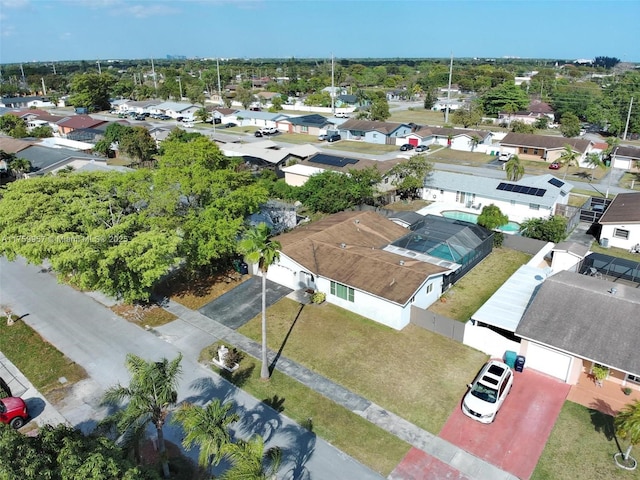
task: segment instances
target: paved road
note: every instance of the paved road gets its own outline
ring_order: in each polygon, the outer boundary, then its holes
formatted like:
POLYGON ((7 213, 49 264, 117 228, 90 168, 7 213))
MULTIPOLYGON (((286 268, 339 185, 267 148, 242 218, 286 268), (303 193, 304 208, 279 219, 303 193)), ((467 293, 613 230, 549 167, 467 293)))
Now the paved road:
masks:
MULTIPOLYGON (((12 263, 0 257, 0 304, 10 306, 17 315, 29 314, 23 320, 72 360, 87 369, 90 379, 79 384, 75 391, 75 397, 67 399, 60 407, 61 413, 74 425, 88 432, 105 412, 98 404, 105 389, 117 383, 128 384, 129 377, 124 365, 126 354, 133 353, 148 359, 173 358, 179 353, 178 348, 155 335, 125 321, 90 297, 69 287, 57 283, 55 277, 21 260, 12 263)), ((245 436, 254 432, 263 435, 269 446, 277 445, 283 448, 283 464, 281 469, 282 479, 382 479, 380 475, 367 468, 239 389, 228 383, 196 361, 199 349, 182 344, 180 349, 185 355, 182 363, 183 369, 179 398, 200 404, 215 398, 234 401, 244 421, 237 429, 237 434, 245 436)), ((167 440, 179 443, 182 431, 171 425, 166 430, 167 440)), ((196 458, 198 452, 190 452, 191 458, 196 458)))

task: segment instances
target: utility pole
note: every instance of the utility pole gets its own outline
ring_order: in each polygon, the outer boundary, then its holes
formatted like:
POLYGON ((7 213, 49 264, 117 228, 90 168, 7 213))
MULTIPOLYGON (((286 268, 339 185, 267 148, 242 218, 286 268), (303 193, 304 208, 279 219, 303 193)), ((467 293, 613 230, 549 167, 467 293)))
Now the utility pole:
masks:
POLYGON ((334 57, 332 53, 331 62, 331 78, 332 82, 331 95, 331 107, 332 115, 335 116, 335 89, 334 68, 334 57))
MULTIPOLYGON (((218 90, 218 94, 221 107, 223 104, 224 106, 224 102, 222 100, 221 88, 220 71, 219 62, 219 58, 216 58, 217 74, 218 90)), ((215 121, 214 123, 214 129, 215 127, 215 121)))
POLYGON ((56 75, 57 75, 56 69, 55 67, 55 63, 52 63, 53 74, 56 75))
POLYGON ((447 97, 447 103, 445 111, 445 124, 448 124, 450 105, 452 78, 453 55, 451 52, 451 56, 449 74, 448 88, 447 97))
POLYGON ((99 59, 96 63, 97 63, 99 75, 101 75, 101 67, 99 59))
POLYGON ((613 173, 615 161, 615 158, 618 148, 617 146, 614 151, 611 159, 610 170, 608 178, 606 194, 605 195, 605 199, 608 199, 609 190, 611 181, 611 177, 613 173))
POLYGON ((44 80, 44 79, 45 78, 41 77, 42 86, 43 90, 43 95, 47 96, 46 86, 44 80))
POLYGON ((177 77, 178 83, 179 83, 180 93, 180 101, 182 101, 183 93, 182 88, 181 77, 177 77))
POLYGON ((623 138, 623 140, 626 140, 627 138, 628 127, 629 125, 632 108, 633 102, 633 97, 631 97, 628 113, 623 138))
MULTIPOLYGON (((154 86, 156 96, 157 98, 157 86, 156 75, 154 65, 153 58, 151 58, 152 70, 152 74, 153 78, 154 86)), ((140 78, 141 82, 142 84, 142 80, 140 78)))

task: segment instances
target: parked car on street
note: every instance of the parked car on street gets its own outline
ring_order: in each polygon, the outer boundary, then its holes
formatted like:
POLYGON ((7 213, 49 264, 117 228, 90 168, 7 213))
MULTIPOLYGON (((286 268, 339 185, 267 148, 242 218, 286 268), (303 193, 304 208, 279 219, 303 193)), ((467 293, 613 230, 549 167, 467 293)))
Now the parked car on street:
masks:
POLYGON ((429 150, 429 146, 427 145, 419 145, 415 148, 416 152, 424 152, 429 150))
POLYGON ((414 145, 410 144, 406 143, 408 144, 403 144, 400 148, 401 151, 407 151, 412 150, 414 149, 414 145))
POLYGON ((345 112, 336 112, 334 116, 337 118, 349 118, 349 114, 345 112))
POLYGON ((465 396, 462 403, 462 410, 465 415, 473 419, 482 423, 493 423, 499 410, 510 391, 513 383, 513 373, 510 367, 506 364, 497 360, 491 360, 486 363, 477 376, 473 383, 468 385, 469 390, 465 396))
POLYGON ((335 134, 331 134, 327 137, 327 141, 329 142, 333 142, 341 140, 341 135, 336 133, 335 134))
POLYGON ((230 122, 228 123, 223 125, 224 128, 228 128, 237 127, 237 124, 232 122, 230 122))
POLYGON ((328 137, 327 134, 321 134, 318 136, 318 140, 321 141, 323 141, 327 140, 328 137))
POLYGON ((263 136, 266 135, 273 135, 278 133, 278 132, 277 128, 273 127, 261 127, 259 131, 263 136))
POLYGON ((26 404, 20 397, 7 397, 0 400, 0 423, 8 424, 15 429, 21 428, 28 421, 28 414, 26 404))
POLYGON ((552 162, 549 166, 548 168, 553 170, 557 170, 560 169, 561 166, 560 163, 556 162, 552 162))
POLYGON ((499 155, 498 160, 501 161, 505 162, 510 160, 514 154, 506 152, 501 152, 499 155))

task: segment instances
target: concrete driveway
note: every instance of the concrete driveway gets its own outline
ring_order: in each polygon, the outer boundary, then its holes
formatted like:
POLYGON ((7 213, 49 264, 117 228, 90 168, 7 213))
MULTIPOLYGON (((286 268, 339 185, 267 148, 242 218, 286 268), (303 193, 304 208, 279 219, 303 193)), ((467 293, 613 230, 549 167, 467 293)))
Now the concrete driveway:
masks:
MULTIPOLYGON (((260 313, 262 308, 261 302, 262 296, 262 277, 254 276, 237 286, 206 305, 199 310, 202 314, 230 328, 236 329, 243 325, 260 313)), ((267 307, 275 303, 283 297, 293 291, 288 288, 267 280, 266 297, 266 301, 267 307)))
POLYGON ((462 412, 460 406, 452 413, 439 436, 457 446, 511 473, 524 480, 529 479, 533 472, 571 387, 556 379, 525 368, 524 372, 516 372, 512 389, 500 410, 494 423, 485 425, 466 417, 462 412))

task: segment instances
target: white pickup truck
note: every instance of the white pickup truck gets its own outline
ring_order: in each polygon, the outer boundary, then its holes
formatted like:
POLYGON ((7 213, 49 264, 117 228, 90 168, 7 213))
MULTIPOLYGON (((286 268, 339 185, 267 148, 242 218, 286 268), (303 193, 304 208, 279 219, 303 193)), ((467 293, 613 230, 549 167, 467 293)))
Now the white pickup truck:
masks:
POLYGON ((270 135, 277 134, 278 132, 277 128, 273 127, 263 127, 258 131, 262 134, 260 135, 270 135))

